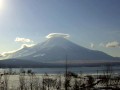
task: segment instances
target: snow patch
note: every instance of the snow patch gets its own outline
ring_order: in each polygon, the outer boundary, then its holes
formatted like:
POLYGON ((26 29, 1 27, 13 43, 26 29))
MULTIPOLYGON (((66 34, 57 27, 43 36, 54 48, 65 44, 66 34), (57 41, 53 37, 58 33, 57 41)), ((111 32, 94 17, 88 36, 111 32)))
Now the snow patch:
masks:
POLYGON ((36 54, 38 55, 34 55, 33 57, 45 56, 47 54, 36 54))

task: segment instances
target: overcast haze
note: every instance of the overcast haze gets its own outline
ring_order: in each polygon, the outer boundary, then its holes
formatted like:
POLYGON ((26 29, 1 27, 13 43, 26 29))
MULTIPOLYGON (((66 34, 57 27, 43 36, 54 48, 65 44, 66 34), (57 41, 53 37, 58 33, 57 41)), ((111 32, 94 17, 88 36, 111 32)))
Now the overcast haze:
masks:
POLYGON ((66 34, 70 36, 69 39, 74 42, 80 45, 91 49, 98 50, 105 52, 110 55, 120 57, 120 0, 0 0, 0 53, 14 50, 18 50, 22 44, 36 44, 45 40, 47 35, 51 33, 61 33, 66 34))

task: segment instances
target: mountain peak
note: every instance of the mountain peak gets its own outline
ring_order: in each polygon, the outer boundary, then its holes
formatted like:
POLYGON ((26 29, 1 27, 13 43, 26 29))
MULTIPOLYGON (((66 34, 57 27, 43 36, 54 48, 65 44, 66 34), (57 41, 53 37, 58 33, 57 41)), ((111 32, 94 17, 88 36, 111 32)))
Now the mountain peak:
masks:
POLYGON ((49 36, 49 38, 45 41, 42 43, 40 43, 36 45, 31 48, 26 48, 28 49, 23 48, 23 49, 16 52, 9 56, 11 58, 21 59, 26 60, 30 60, 40 62, 60 62, 65 59, 65 55, 67 55, 69 60, 72 61, 77 60, 79 63, 79 60, 97 60, 95 61, 100 60, 113 60, 117 59, 113 57, 108 55, 103 52, 92 50, 90 50, 81 46, 78 45, 72 42, 68 39, 67 38, 66 36, 56 35, 57 36, 53 35, 55 36, 49 36))

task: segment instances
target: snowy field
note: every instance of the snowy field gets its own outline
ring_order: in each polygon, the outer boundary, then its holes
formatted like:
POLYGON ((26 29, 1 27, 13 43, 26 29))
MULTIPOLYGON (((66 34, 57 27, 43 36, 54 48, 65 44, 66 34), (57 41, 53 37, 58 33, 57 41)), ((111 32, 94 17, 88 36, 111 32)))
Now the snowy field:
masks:
MULTIPOLYGON (((2 89, 2 88, 6 86, 5 83, 5 82, 7 83, 7 88, 6 90, 21 90, 21 88, 23 88, 22 90, 31 90, 31 87, 33 88, 32 90, 44 90, 43 87, 47 87, 46 88, 45 90, 47 90, 49 86, 49 90, 64 90, 65 81, 66 79, 65 80, 65 75, 61 74, 35 74, 36 75, 32 74, 22 74, 20 75, 5 75, 0 78, 1 83, 0 86, 1 89, 0 89, 1 90, 5 90, 4 89, 2 89), (45 80, 44 85, 43 84, 43 80, 45 80), (59 87, 59 89, 56 88, 59 87)), ((78 85, 79 84, 78 86, 86 85, 86 86, 90 84, 88 83, 90 80, 90 83, 96 83, 101 79, 97 79, 97 75, 96 74, 92 75, 89 75, 90 76, 94 77, 92 78, 90 78, 86 77, 89 76, 85 74, 80 75, 82 74, 79 74, 77 78, 73 77, 68 77, 69 79, 67 80, 70 80, 69 85, 70 85, 70 89, 68 90, 77 90, 72 88, 76 87, 75 86, 76 80, 78 85), (93 78, 95 79, 93 81, 93 78)), ((94 88, 103 87, 105 87, 106 83, 105 81, 104 83, 100 83, 95 85, 94 88)), ((116 82, 118 85, 119 88, 120 86, 120 79, 116 80, 119 82, 113 81, 112 82, 116 82)), ((110 80, 108 83, 109 85, 111 82, 110 80)), ((119 76, 118 74, 117 77, 119 76)))
MULTIPOLYGON (((66 72, 62 71, 63 69, 60 68, 51 70, 53 73, 53 71, 55 72, 61 70, 61 71, 62 73, 51 74, 47 73, 43 73, 44 69, 45 70, 47 71, 52 68, 50 68, 43 68, 43 71, 40 67, 39 69, 31 69, 33 70, 27 69, 28 70, 24 69, 1 69, 0 72, 0 90, 48 90, 49 87, 49 90, 65 90, 65 84, 67 81, 67 86, 69 89, 70 90, 76 90, 79 86, 79 89, 78 90, 80 90, 80 88, 84 88, 83 89, 89 86, 92 86, 89 88, 94 88, 110 86, 120 88, 120 73, 112 69, 107 68, 102 70, 102 72, 98 71, 94 68, 95 73, 88 73, 80 72, 79 74, 77 73, 73 73, 68 75, 66 79, 66 77, 64 73, 66 72), (39 73, 33 73, 36 72, 39 70, 40 71, 41 69, 42 73, 43 74, 39 73)), ((82 67, 83 70, 87 70, 87 68, 82 67)), ((75 70, 75 68, 72 68, 71 70, 75 70)), ((78 67, 77 71, 79 69, 78 67)), ((70 67, 69 69, 70 71, 70 67)))

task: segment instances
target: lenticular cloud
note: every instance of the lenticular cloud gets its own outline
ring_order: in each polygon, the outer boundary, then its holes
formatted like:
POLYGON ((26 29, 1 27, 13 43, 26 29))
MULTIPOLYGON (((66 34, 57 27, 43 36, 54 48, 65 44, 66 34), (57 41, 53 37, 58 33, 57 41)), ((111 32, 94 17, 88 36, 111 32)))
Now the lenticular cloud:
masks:
POLYGON ((47 35, 46 38, 47 38, 60 37, 67 38, 71 36, 69 34, 59 33, 51 33, 47 35))

